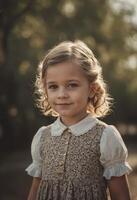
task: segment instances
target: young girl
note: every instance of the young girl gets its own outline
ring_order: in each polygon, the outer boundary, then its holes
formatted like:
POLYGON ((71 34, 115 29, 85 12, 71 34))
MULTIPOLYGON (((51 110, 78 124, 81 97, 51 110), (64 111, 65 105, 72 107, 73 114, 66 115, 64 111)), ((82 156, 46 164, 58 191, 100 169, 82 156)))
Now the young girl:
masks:
POLYGON ((109 188, 110 195, 112 200, 129 200, 130 198, 126 176, 131 169, 127 162, 127 150, 119 133, 115 127, 104 123, 97 118, 102 117, 106 115, 110 109, 110 103, 111 99, 106 90, 106 86, 103 80, 101 68, 97 60, 90 49, 81 41, 72 42, 66 41, 58 45, 51 49, 40 64, 36 84, 39 95, 39 106, 44 114, 50 114, 58 116, 57 120, 50 125, 39 129, 32 142, 32 154, 33 162, 26 170, 29 175, 33 176, 33 180, 28 200, 107 200, 106 188, 109 188))

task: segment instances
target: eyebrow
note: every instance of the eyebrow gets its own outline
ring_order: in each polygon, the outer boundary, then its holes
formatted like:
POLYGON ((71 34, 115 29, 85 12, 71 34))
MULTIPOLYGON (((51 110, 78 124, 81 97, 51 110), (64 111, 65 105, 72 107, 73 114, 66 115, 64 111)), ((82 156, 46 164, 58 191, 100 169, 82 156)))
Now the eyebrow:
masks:
POLYGON ((45 83, 47 84, 55 84, 57 82, 51 81, 47 82, 45 83))
MULTIPOLYGON (((67 83, 72 82, 78 82, 79 83, 81 81, 74 79, 70 80, 66 80, 66 82, 69 82, 67 83)), ((56 84, 58 82, 54 81, 48 81, 47 84, 56 84)))

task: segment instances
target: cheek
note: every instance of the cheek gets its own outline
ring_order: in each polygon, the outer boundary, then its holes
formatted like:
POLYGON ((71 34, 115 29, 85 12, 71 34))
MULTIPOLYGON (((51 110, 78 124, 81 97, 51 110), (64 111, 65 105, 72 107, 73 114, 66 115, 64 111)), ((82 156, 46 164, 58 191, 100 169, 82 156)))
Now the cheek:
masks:
POLYGON ((74 99, 75 100, 80 104, 84 104, 88 103, 88 98, 87 94, 83 92, 84 93, 80 93, 77 97, 76 95, 74 99))
POLYGON ((48 92, 47 96, 49 100, 53 100, 54 98, 53 94, 49 93, 48 92))
POLYGON ((81 95, 81 101, 86 104, 88 104, 89 98, 89 94, 87 92, 83 92, 81 95))
POLYGON ((48 91, 47 92, 47 96, 49 103, 53 101, 54 98, 53 93, 52 93, 48 91))

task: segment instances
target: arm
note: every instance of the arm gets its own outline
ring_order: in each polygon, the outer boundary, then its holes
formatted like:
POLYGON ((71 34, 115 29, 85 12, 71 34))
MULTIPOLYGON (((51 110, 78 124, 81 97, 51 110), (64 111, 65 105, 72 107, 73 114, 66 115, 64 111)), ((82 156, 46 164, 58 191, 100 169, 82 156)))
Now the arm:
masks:
POLYGON ((118 177, 113 177, 109 180, 107 181, 110 194, 111 199, 114 200, 130 200, 130 196, 128 184, 127 179, 125 175, 118 177))
POLYGON ((128 165, 127 160, 128 152, 123 140, 120 134, 116 128, 112 126, 108 126, 104 131, 101 139, 100 146, 101 155, 100 160, 104 168, 104 171, 103 176, 107 179, 108 187, 110 192, 111 200, 130 200, 130 198, 127 180, 126 178, 126 174, 129 174, 132 170, 130 166, 128 165))
POLYGON ((25 171, 27 171, 28 175, 29 175, 34 178, 33 179, 29 194, 27 200, 36 200, 36 197, 39 185, 41 180, 42 170, 42 159, 40 153, 40 148, 41 144, 40 139, 43 132, 43 127, 39 129, 33 138, 31 146, 32 162, 25 171))
POLYGON ((36 200, 36 197, 38 189, 41 179, 39 178, 35 178, 34 176, 32 183, 28 197, 28 199, 26 200, 36 200))

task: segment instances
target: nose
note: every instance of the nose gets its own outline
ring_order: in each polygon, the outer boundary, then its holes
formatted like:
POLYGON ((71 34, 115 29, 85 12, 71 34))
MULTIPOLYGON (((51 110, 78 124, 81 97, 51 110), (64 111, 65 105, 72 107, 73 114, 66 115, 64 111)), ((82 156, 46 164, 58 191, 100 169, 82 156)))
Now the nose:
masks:
POLYGON ((63 98, 67 98, 68 96, 67 90, 63 87, 58 90, 58 95, 57 93, 58 98, 61 98, 59 99, 63 98))

